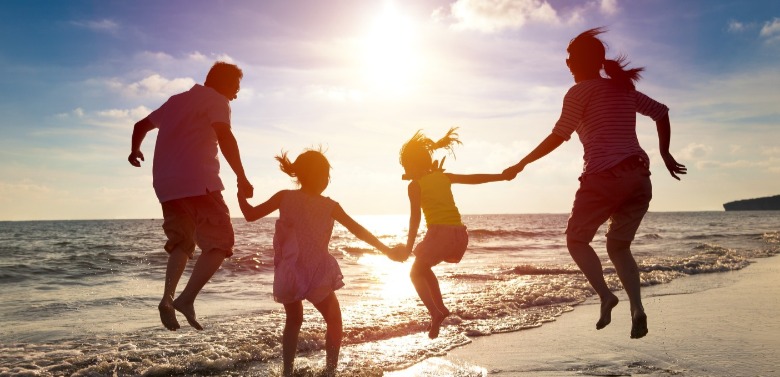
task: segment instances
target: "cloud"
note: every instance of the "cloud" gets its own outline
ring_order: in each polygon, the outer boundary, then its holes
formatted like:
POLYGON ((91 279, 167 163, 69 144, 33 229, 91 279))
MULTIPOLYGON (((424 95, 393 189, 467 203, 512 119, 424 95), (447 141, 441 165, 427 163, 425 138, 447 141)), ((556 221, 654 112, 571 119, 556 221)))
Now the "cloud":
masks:
POLYGON ((746 30, 747 26, 745 23, 738 21, 734 20, 730 20, 728 23, 728 31, 734 33, 742 32, 746 30))
MULTIPOLYGON (((473 30, 489 33, 507 29, 519 29, 527 23, 532 21, 553 24, 557 24, 561 22, 556 11, 547 1, 541 0, 458 0, 450 6, 450 15, 454 20, 452 27, 456 29, 473 30)), ((440 9, 433 13, 435 17, 441 16, 445 12, 440 9)))
POLYGON ((120 79, 116 78, 94 79, 87 80, 87 84, 107 87, 110 91, 120 93, 124 96, 132 98, 143 97, 150 97, 156 99, 167 97, 190 89, 197 82, 192 78, 188 77, 169 79, 155 73, 149 75, 138 81, 130 83, 125 83, 120 79))
POLYGON ((775 18, 771 21, 765 22, 760 32, 760 36, 766 39, 771 42, 780 40, 780 18, 775 18))
POLYGON ((77 21, 71 21, 71 24, 75 26, 97 32, 107 32, 113 34, 119 31, 120 25, 116 22, 112 20, 108 19, 103 19, 101 20, 77 21))
POLYGON ((700 160, 705 157, 709 156, 713 149, 713 147, 707 145, 696 143, 689 144, 680 151, 680 155, 681 159, 686 160, 700 160))
POLYGON ((616 14, 619 10, 618 4, 618 0, 601 0, 600 3, 599 8, 602 13, 608 15, 612 15, 616 14))

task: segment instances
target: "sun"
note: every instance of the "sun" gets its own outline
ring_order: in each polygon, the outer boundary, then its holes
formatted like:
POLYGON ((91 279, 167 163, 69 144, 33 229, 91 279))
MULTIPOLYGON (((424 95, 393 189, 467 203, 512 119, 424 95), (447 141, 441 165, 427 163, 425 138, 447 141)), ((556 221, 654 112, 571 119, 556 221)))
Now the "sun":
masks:
POLYGON ((392 2, 386 2, 382 13, 373 20, 370 29, 363 42, 364 73, 368 82, 380 90, 398 94, 407 93, 411 90, 420 72, 421 60, 420 50, 418 45, 419 35, 412 20, 399 13, 392 2))

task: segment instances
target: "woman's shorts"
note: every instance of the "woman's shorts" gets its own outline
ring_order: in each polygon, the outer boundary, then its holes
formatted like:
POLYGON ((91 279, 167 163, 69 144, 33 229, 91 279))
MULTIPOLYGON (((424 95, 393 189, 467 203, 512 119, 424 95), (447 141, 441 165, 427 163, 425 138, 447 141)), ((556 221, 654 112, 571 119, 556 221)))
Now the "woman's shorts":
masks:
POLYGON ((617 165, 605 171, 580 177, 580 187, 577 192, 566 230, 567 239, 587 243, 591 242, 600 226, 609 220, 609 224, 606 238, 611 239, 632 242, 641 222, 648 209, 652 196, 652 186, 647 162, 641 156, 631 156, 617 165))
POLYGON ((468 234, 465 226, 461 225, 439 225, 435 224, 428 226, 427 232, 423 240, 415 247, 414 252, 417 261, 424 262, 432 266, 443 262, 454 263, 458 263, 464 255, 468 245, 468 234))

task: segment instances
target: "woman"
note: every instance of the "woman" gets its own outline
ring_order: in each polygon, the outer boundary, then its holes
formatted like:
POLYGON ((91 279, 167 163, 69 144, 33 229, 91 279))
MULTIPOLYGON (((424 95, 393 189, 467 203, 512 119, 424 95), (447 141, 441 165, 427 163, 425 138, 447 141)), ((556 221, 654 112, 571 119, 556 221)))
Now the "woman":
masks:
POLYGON ((641 301, 639 270, 629 248, 648 206, 652 196, 648 156, 639 145, 636 133, 636 112, 648 116, 656 122, 661 156, 672 177, 679 180, 678 174, 686 174, 686 167, 678 163, 669 152, 670 124, 666 106, 635 90, 634 82, 638 81, 643 68, 626 69, 625 56, 610 61, 605 58, 605 46, 596 36, 604 32, 605 28, 595 28, 586 31, 571 40, 567 49, 569 56, 566 62, 574 78, 575 84, 566 94, 561 115, 550 135, 517 164, 506 169, 505 173, 515 175, 523 170, 526 165, 543 157, 558 147, 576 131, 584 147, 584 167, 566 230, 568 251, 601 299, 601 314, 596 326, 600 330, 610 323, 612 310, 619 301, 606 284, 600 259, 589 244, 600 226, 609 219, 606 245, 608 254, 630 300, 632 321, 631 338, 641 338, 647 334, 647 318, 641 301), (603 78, 600 74, 602 67, 608 78, 603 78))

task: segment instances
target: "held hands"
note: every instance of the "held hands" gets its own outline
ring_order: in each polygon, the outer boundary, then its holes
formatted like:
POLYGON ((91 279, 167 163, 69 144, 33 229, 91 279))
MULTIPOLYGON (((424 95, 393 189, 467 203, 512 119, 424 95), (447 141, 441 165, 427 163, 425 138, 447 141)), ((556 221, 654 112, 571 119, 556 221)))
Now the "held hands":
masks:
POLYGON ((662 153, 662 157, 665 165, 668 170, 674 179, 680 180, 680 177, 677 176, 677 174, 687 174, 687 168, 683 165, 677 162, 670 153, 662 153))
POLYGON ((519 173, 524 169, 525 165, 521 162, 506 169, 501 174, 505 180, 513 180, 517 175, 519 173))
POLYGON ((386 253, 389 258, 394 261, 399 262, 403 262, 407 260, 411 253, 406 247, 405 245, 399 244, 390 249, 386 253))
POLYGON ((239 197, 248 198, 252 198, 253 196, 253 192, 254 188, 246 178, 239 178, 237 188, 238 186, 238 195, 239 197))

